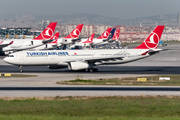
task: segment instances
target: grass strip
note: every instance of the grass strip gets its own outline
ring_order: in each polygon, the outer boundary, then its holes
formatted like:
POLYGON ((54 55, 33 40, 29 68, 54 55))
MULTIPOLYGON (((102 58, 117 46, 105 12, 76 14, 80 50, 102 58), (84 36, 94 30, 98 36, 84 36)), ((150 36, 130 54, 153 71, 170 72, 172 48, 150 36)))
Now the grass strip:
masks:
POLYGON ((127 97, 119 96, 115 96, 111 97, 68 97, 64 98, 58 97, 54 98, 57 100, 38 100, 34 99, 20 100, 12 100, 8 101, 4 100, 0 100, 0 119, 4 119, 6 117, 10 119, 48 119, 55 119, 59 118, 66 119, 83 119, 87 120, 96 119, 113 119, 115 120, 120 119, 137 120, 135 119, 141 120, 154 119, 161 120, 163 119, 168 120, 173 119, 175 120, 180 119, 180 101, 179 103, 180 97, 178 96, 171 97, 165 96, 125 96, 127 97))
POLYGON ((167 118, 161 117, 163 118, 157 117, 149 117, 151 118, 147 117, 127 117, 111 116, 103 116, 105 117, 101 116, 102 117, 98 116, 100 117, 96 116, 98 117, 90 116, 92 117, 88 116, 81 117, 75 116, 53 116, 55 115, 49 116, 38 116, 22 115, 9 115, 11 116, 0 115, 0 119, 3 120, 153 120, 151 119, 158 120, 179 120, 180 118, 180 117, 165 117, 167 118))
POLYGON ((81 77, 80 79, 78 75, 77 78, 75 80, 63 81, 56 82, 56 84, 62 84, 79 85, 144 85, 149 86, 147 85, 152 86, 180 86, 180 75, 158 75, 156 76, 150 76, 136 77, 132 77, 118 78, 102 79, 97 79, 93 80, 89 79, 86 80, 82 78, 81 77), (138 78, 147 78, 151 79, 145 82, 137 81, 138 78), (170 77, 171 80, 159 80, 159 77, 170 77))
POLYGON ((36 75, 32 75, 20 74, 11 74, 11 76, 0 76, 0 78, 14 78, 19 77, 17 78, 22 77, 39 77, 36 75))

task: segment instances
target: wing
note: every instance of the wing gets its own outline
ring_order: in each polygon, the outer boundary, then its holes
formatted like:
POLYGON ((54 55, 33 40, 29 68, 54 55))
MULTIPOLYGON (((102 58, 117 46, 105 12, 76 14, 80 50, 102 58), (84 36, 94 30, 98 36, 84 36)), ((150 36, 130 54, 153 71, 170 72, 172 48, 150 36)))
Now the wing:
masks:
POLYGON ((83 58, 79 59, 73 59, 64 61, 61 63, 67 63, 71 62, 80 61, 92 62, 96 63, 95 62, 105 61, 114 60, 118 60, 116 59, 121 60, 123 60, 124 56, 108 56, 104 57, 93 57, 85 58, 81 59, 83 58))
POLYGON ((3 44, 1 45, 0 46, 1 50, 2 48, 7 46, 11 44, 3 44))

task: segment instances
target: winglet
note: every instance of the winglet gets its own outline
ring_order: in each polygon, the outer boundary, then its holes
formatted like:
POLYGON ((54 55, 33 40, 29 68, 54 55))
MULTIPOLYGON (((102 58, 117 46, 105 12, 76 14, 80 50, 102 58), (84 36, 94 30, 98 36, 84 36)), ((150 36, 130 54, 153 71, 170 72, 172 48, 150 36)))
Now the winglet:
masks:
POLYGON ((154 30, 154 31, 150 33, 150 34, 145 40, 142 44, 135 48, 133 49, 152 49, 150 48, 156 49, 158 45, 163 31, 165 26, 164 25, 162 26, 157 26, 154 30))
POLYGON ((33 39, 34 40, 41 40, 52 39, 56 26, 57 22, 51 22, 41 33, 40 35, 33 39))

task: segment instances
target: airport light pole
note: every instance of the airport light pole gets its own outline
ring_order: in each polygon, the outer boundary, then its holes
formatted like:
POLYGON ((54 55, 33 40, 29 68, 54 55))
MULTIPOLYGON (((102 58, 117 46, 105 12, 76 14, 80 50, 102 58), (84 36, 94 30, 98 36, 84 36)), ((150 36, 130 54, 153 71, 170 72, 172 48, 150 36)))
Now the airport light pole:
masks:
MULTIPOLYGON (((21 30, 22 37, 23 35, 23 31, 24 25, 24 21, 21 21, 23 26, 22 27, 22 32, 21 30)), ((23 37, 23 38, 24 38, 25 37, 23 37)))
POLYGON ((12 21, 13 21, 14 33, 14 39, 15 37, 15 21, 17 21, 13 19, 12 21))
POLYGON ((35 38, 35 30, 34 25, 35 21, 32 21, 33 25, 33 38, 35 38))
POLYGON ((7 28, 6 23, 7 25, 7 19, 3 19, 5 20, 5 28, 7 28))

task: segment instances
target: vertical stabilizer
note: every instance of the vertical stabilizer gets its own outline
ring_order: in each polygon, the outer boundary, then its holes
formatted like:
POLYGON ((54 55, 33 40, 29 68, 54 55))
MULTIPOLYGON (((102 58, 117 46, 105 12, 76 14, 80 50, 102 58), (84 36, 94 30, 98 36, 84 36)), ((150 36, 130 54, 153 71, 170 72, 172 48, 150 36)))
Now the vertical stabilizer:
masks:
POLYGON ((74 39, 78 38, 81 32, 83 25, 84 24, 81 24, 77 25, 77 27, 67 36, 63 38, 65 39, 74 39))
POLYGON ((107 28, 105 32, 99 37, 96 39, 108 39, 108 37, 112 28, 107 28))
POLYGON ((142 44, 135 48, 133 49, 153 49, 151 48, 156 49, 157 48, 161 37, 163 31, 165 26, 158 26, 153 30, 154 31, 150 33, 150 34, 145 40, 142 44))
POLYGON ((57 22, 51 22, 41 33, 40 35, 33 39, 34 40, 43 40, 52 39, 56 26, 57 22))
POLYGON ((94 33, 85 41, 81 43, 92 43, 94 38, 95 33, 94 35, 94 33))

